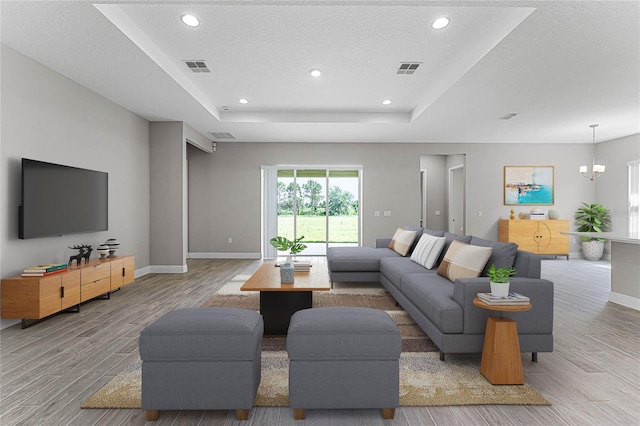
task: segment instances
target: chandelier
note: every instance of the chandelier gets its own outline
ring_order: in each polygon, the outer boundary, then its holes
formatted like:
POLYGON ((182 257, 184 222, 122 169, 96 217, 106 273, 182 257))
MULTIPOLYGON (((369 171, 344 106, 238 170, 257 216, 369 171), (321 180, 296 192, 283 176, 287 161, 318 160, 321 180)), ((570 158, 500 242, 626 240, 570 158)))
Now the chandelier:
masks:
POLYGON ((580 166, 579 172, 585 177, 592 181, 592 182, 602 174, 605 172, 605 165, 596 164, 596 152, 595 133, 595 129, 599 124, 593 124, 588 127, 591 127, 593 131, 593 155, 592 170, 591 175, 587 175, 588 166, 580 166))

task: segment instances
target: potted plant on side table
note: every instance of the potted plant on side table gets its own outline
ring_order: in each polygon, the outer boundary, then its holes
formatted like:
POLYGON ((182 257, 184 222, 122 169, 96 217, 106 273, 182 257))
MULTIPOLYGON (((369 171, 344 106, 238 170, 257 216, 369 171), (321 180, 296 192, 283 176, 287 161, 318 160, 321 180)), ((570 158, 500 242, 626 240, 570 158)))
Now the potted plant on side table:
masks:
MULTIPOLYGON (((609 210, 597 203, 589 204, 583 202, 581 207, 575 211, 575 219, 578 226, 577 232, 590 232, 595 233, 606 232, 611 229, 611 219, 609 210)), ((588 260, 598 260, 602 257, 604 249, 604 239, 598 238, 594 235, 593 237, 581 237, 582 241, 582 248, 583 256, 588 260)))
POLYGON ((501 267, 497 267, 493 263, 488 270, 487 275, 490 279, 491 291, 492 295, 500 297, 508 297, 509 289, 510 277, 516 273, 516 269, 513 267, 505 268, 501 267))

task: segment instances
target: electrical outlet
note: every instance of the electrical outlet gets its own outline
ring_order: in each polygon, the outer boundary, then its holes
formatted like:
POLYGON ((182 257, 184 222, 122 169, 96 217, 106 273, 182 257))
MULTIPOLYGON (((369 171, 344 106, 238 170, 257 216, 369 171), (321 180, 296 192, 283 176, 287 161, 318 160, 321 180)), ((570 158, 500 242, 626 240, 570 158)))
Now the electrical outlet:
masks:
POLYGON ((477 213, 478 217, 481 217, 482 215, 482 211, 480 210, 479 209, 477 213))
POLYGON ((441 215, 441 211, 440 210, 436 210, 435 213, 436 216, 440 216, 441 215))
POLYGON ((232 244, 233 243, 233 239, 232 238, 228 238, 228 244, 232 244))
POLYGON ((391 215, 391 211, 384 211, 383 213, 385 217, 390 217, 391 215))
POLYGON ((380 215, 380 211, 376 211, 378 210, 374 211, 374 217, 379 217, 380 215))

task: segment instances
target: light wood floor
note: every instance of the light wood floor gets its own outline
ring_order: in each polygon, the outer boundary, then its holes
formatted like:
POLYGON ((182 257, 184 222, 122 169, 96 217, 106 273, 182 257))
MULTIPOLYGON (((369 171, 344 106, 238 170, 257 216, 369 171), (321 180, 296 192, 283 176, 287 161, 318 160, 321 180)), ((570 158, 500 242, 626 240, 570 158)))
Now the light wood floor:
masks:
MULTIPOLYGON (((397 409, 394 421, 383 421, 378 410, 307 410, 307 420, 294 422, 290 408, 258 408, 252 410, 248 422, 236 422, 234 412, 220 411, 162 412, 157 425, 401 425, 486 425, 509 424, 570 425, 635 425, 640 423, 640 312, 607 302, 610 272, 608 262, 588 262, 580 260, 543 260, 543 276, 555 282, 555 349, 553 353, 539 353, 539 363, 531 363, 529 354, 523 354, 524 379, 553 404, 547 407, 523 406, 489 406, 410 408, 397 409)), ((0 425, 141 425, 146 423, 142 410, 82 410, 80 404, 138 356, 138 334, 144 327, 171 309, 198 306, 234 275, 251 273, 259 265, 259 261, 239 260, 189 260, 187 274, 151 274, 137 279, 135 283, 112 295, 111 300, 99 300, 83 305, 80 314, 63 314, 24 330, 16 326, 0 331, 1 404, 0 425)))

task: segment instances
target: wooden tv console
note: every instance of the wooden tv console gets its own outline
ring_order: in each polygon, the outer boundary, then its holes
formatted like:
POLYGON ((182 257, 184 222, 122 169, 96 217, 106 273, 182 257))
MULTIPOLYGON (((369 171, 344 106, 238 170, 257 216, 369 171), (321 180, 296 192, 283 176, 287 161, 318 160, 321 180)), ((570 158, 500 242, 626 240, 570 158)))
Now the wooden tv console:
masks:
POLYGON ((1 286, 1 319, 21 319, 23 329, 61 311, 79 312, 81 303, 100 297, 109 299, 111 293, 134 281, 134 257, 125 255, 101 260, 95 259, 79 266, 69 266, 67 271, 40 277, 25 277, 19 276, 2 279, 1 286))

